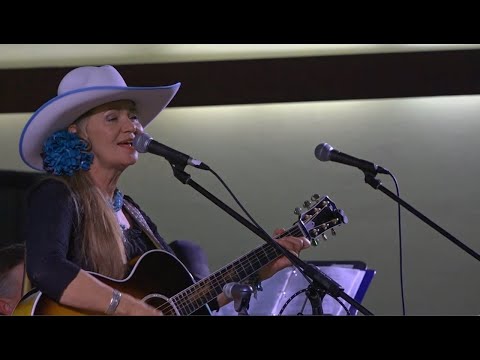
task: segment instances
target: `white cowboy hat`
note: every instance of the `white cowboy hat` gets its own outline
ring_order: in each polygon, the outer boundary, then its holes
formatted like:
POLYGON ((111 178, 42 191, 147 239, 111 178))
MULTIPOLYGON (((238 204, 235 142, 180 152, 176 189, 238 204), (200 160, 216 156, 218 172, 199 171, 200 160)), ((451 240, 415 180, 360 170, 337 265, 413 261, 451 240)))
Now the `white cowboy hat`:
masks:
POLYGON ((34 169, 43 171, 43 162, 41 154, 44 141, 54 132, 65 128, 86 112, 95 107, 115 100, 131 100, 135 102, 139 120, 144 128, 168 105, 180 87, 180 82, 169 86, 145 87, 128 87, 119 72, 113 67, 109 65, 103 66, 86 66, 77 68, 67 73, 60 83, 58 89, 58 95, 40 107, 30 118, 24 128, 20 138, 19 147, 20 156, 25 163, 34 169))

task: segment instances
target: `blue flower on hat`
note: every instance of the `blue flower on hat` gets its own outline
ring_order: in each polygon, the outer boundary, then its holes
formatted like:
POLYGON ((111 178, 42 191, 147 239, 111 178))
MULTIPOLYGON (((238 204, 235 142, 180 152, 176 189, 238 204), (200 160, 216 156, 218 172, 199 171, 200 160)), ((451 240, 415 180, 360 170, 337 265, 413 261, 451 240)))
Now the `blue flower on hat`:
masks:
POLYGON ((87 142, 79 137, 76 133, 72 133, 66 130, 60 130, 51 135, 45 142, 43 145, 43 150, 41 155, 43 160, 43 166, 46 171, 54 175, 65 175, 72 176, 75 171, 81 170, 88 171, 93 160, 93 154, 89 150, 89 146, 87 142))

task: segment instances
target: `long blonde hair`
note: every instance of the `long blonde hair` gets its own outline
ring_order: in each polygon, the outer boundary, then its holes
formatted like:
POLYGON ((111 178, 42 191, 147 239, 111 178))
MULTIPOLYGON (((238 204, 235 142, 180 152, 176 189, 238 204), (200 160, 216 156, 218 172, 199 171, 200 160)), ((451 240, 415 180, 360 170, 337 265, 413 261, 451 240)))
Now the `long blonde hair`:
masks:
MULTIPOLYGON (((109 200, 94 183, 88 171, 78 170, 71 176, 64 176, 60 177, 71 191, 76 210, 78 227, 75 231, 75 247, 80 259, 90 270, 119 280, 125 276, 127 260, 123 240, 123 234, 109 200)), ((88 115, 84 115, 74 122, 79 136, 89 144, 83 119, 88 115)))
POLYGON ((126 266, 126 258, 125 249, 123 245, 123 234, 109 202, 98 188, 93 182, 87 172, 83 171, 79 171, 70 177, 64 176, 61 178, 70 188, 77 215, 77 222, 78 226, 75 230, 76 249, 80 252, 77 255, 88 268, 88 270, 96 272, 113 278, 120 279, 125 276, 126 266))

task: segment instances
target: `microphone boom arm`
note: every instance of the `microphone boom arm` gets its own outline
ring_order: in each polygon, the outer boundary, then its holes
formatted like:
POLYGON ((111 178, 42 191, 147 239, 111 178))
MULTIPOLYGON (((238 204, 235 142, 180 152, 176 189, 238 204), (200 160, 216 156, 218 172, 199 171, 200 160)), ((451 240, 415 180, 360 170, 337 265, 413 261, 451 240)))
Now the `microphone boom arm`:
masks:
POLYGON ((374 188, 374 189, 379 190, 398 203, 431 227, 437 231, 463 250, 476 259, 480 261, 480 255, 472 249, 459 240, 435 223, 410 205, 399 197, 386 188, 381 184, 381 181, 375 178, 375 174, 370 173, 364 171, 365 177, 365 182, 374 188))

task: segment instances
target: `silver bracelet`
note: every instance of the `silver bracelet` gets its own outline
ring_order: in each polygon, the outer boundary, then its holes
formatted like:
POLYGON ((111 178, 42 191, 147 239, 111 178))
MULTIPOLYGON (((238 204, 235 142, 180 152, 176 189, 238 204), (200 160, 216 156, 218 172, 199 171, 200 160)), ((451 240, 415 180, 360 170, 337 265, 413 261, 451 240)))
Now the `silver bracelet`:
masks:
POLYGON ((122 295, 123 294, 119 291, 115 289, 114 288, 112 295, 108 308, 105 313, 106 315, 110 315, 114 314, 120 302, 122 295))

